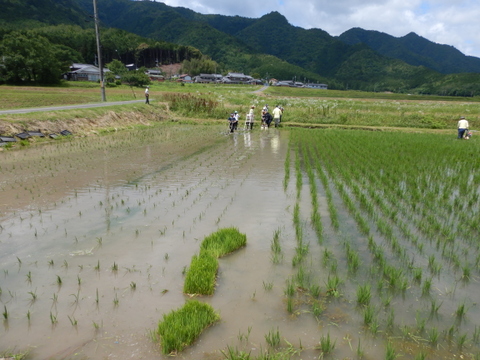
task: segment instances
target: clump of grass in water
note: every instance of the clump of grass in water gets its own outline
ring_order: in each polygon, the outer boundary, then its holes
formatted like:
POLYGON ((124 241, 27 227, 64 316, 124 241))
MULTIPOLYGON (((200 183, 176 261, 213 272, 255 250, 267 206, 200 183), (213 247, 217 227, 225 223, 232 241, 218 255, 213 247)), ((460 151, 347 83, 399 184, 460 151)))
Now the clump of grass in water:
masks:
POLYGON ((359 285, 357 289, 357 303, 361 305, 367 305, 370 303, 371 297, 371 288, 370 284, 366 284, 363 286, 359 285))
POLYGON ((181 351, 187 346, 191 345, 204 329, 211 325, 220 319, 219 316, 210 305, 194 300, 190 300, 181 308, 163 316, 163 320, 158 323, 157 334, 160 340, 163 354, 168 354, 181 351))
POLYGON ((186 273, 184 285, 184 293, 193 294, 212 295, 214 292, 215 280, 218 268, 218 262, 217 258, 228 254, 246 245, 246 235, 242 234, 235 228, 225 228, 213 233, 205 238, 202 242, 200 248, 200 254, 193 257, 189 268, 186 273))
POLYGON ((218 269, 218 260, 212 253, 205 251, 198 255, 194 255, 185 277, 183 292, 187 294, 193 294, 212 295, 214 292, 215 280, 218 269))
POLYGON ((321 350, 322 354, 327 354, 331 353, 334 349, 336 344, 336 341, 332 341, 328 332, 327 335, 321 337, 320 342, 318 348, 319 349, 321 350))
POLYGON ((276 329, 278 330, 270 330, 268 334, 265 335, 265 339, 267 343, 270 347, 274 348, 280 345, 280 334, 278 328, 276 329))
POLYGON ((200 249, 202 251, 208 251, 212 253, 215 257, 220 257, 228 254, 246 245, 246 235, 241 233, 235 228, 224 228, 206 237, 202 242, 200 249))

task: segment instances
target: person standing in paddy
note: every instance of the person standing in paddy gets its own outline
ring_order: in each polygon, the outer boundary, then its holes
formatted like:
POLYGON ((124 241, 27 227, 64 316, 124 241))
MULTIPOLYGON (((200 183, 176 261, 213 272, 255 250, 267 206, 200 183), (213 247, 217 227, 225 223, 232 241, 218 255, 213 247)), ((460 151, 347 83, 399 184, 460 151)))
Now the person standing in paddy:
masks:
POLYGON ((279 126, 282 113, 282 111, 279 106, 278 104, 273 111, 273 116, 276 129, 279 126))
POLYGON ((463 139, 466 133, 468 133, 469 124, 467 120, 466 120, 464 116, 461 116, 459 121, 458 122, 458 139, 463 139))
POLYGON ((255 107, 256 106, 252 105, 249 111, 246 116, 246 121, 245 126, 246 130, 251 130, 253 129, 254 115, 254 111, 255 107))

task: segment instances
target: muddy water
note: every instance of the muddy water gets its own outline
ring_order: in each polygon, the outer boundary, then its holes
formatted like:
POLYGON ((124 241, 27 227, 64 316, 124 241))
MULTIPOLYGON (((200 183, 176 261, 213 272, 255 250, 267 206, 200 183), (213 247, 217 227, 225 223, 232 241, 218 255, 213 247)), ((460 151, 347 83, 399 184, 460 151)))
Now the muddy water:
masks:
MULTIPOLYGON (((356 359, 359 340, 366 359, 385 358, 385 337, 382 332, 390 309, 396 309, 397 332, 392 332, 397 349, 407 356, 418 352, 427 340, 401 333, 398 328, 416 325, 416 308, 428 313, 431 300, 425 297, 394 294, 390 308, 377 307, 382 328, 376 335, 363 326, 363 312, 355 303, 355 291, 371 274, 348 274, 343 243, 347 239, 357 246, 361 254, 367 253, 366 242, 336 195, 334 200, 339 212, 341 227, 337 233, 331 228, 325 193, 319 183, 319 208, 324 228, 324 244, 319 244, 309 224, 311 209, 308 179, 304 176, 298 201, 293 156, 288 189, 283 188, 285 158, 288 150, 289 132, 273 129, 228 135, 223 127, 166 124, 157 127, 119 132, 96 138, 84 138, 0 153, 0 289, 0 306, 4 315, 0 334, 0 354, 5 350, 30 351, 33 359, 165 359, 149 335, 163 315, 182 306, 189 297, 182 294, 184 273, 203 238, 220 228, 234 226, 247 235, 247 247, 221 259, 215 295, 200 299, 211 304, 221 317, 221 321, 205 331, 195 344, 177 356, 183 359, 223 359, 227 346, 255 354, 268 348, 265 335, 278 330, 284 351, 290 349, 291 358, 318 359, 321 355, 317 347, 321 337, 328 333, 336 343, 334 357, 356 359), (298 275, 299 267, 291 266, 297 243, 292 217, 297 200, 299 205, 304 243, 309 245, 309 253, 302 266, 313 283, 321 286, 324 312, 316 319, 308 302, 302 302, 302 288, 295 296, 293 313, 287 312, 286 280, 298 275), (330 265, 325 265, 324 252, 326 247, 338 261, 338 272, 345 283, 338 298, 324 297, 330 265), (280 232, 282 260, 275 264, 271 248, 273 233, 280 232)), ((432 358, 452 358, 449 343, 436 347, 441 354, 427 348, 432 358)), ((447 325, 456 307, 450 307, 437 321, 441 332, 447 325)), ((367 270, 370 261, 365 254, 362 263, 367 270)), ((442 310, 447 307, 446 293, 442 310)), ((468 314, 476 312, 473 305, 468 314)))
MULTIPOLYGON (((318 342, 321 326, 310 316, 300 320, 286 312, 283 292, 285 281, 292 271, 288 258, 295 245, 290 213, 295 196, 283 190, 284 162, 288 144, 288 133, 273 130, 227 135, 219 127, 164 127, 112 134, 99 138, 82 139, 2 153, 0 245, 1 249, 1 302, 4 319, 0 339, 0 350, 29 350, 34 359, 103 358, 162 358, 149 335, 164 314, 183 305, 187 298, 182 293, 183 273, 204 237, 222 227, 234 226, 247 235, 247 247, 221 260, 217 291, 214 296, 205 299, 220 313, 222 320, 203 335, 198 342, 179 355, 185 359, 223 358, 219 351, 229 345, 250 351, 266 346, 264 336, 274 328, 297 346, 300 338, 304 347, 312 347, 318 342), (280 265, 272 265, 270 245, 274 230, 280 230, 286 260, 280 265), (265 283, 273 283, 273 288, 267 291, 265 283)), ((312 350, 311 359, 319 354, 312 350)))

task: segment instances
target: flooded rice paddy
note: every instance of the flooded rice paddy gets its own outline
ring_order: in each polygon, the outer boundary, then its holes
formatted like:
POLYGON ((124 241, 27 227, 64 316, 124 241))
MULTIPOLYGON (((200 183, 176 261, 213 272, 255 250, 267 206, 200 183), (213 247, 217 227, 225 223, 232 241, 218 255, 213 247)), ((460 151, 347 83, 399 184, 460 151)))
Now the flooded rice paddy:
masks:
MULTIPOLYGON (((221 321, 205 331, 194 344, 176 356, 182 359, 222 359, 227 347, 256 356, 265 351, 281 353, 284 358, 318 359, 325 355, 337 359, 349 358, 382 359, 393 353, 402 358, 473 358, 478 351, 480 316, 476 301, 479 295, 477 267, 459 282, 464 273, 435 255, 435 242, 427 240, 421 250, 404 235, 394 247, 387 226, 359 205, 350 208, 341 191, 349 186, 348 197, 355 199, 355 185, 345 180, 344 186, 334 186, 336 164, 321 163, 311 178, 316 158, 322 158, 322 146, 303 149, 300 140, 287 131, 274 129, 227 134, 224 127, 165 124, 161 126, 113 133, 97 138, 83 138, 1 153, 0 206, 0 304, 3 315, 0 342, 0 351, 29 351, 33 359, 166 359, 150 336, 163 315, 182 306, 190 297, 182 294, 185 271, 204 237, 221 228, 234 226, 247 235, 247 247, 220 259, 216 291, 212 297, 200 297, 220 314, 221 321), (321 345, 328 334, 335 343, 330 354, 322 354, 321 345), (379 230, 361 231, 363 213, 367 223, 376 224, 379 230), (384 271, 397 272, 398 280, 384 271), (385 259, 380 270, 378 258, 385 259), (364 209, 356 216, 354 208, 364 209)), ((467 244, 454 245, 459 254, 469 259, 467 244)), ((404 229, 418 225, 404 213, 399 215, 407 224, 404 229)))

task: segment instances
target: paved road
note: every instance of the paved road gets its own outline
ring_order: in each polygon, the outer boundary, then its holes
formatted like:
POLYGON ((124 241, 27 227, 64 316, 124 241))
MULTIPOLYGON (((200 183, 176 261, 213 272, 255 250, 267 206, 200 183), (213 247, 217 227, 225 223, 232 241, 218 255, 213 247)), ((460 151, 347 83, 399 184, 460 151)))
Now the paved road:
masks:
POLYGON ((66 110, 84 108, 91 108, 111 106, 118 105, 130 104, 135 103, 142 103, 146 100, 132 100, 130 101, 104 102, 100 103, 85 104, 81 104, 61 106, 34 108, 21 109, 5 110, 0 111, 0 115, 5 114, 19 114, 35 112, 55 111, 62 110, 66 110))

